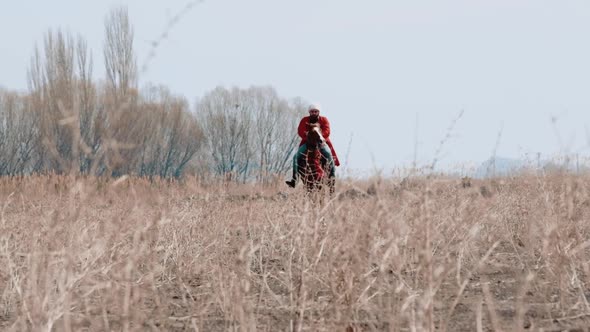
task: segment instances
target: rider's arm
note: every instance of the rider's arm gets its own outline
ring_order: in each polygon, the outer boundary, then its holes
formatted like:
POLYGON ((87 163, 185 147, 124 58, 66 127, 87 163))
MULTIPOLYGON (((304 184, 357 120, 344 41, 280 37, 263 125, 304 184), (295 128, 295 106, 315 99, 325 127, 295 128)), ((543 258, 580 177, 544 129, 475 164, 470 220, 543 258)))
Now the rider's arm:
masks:
POLYGON ((299 126, 298 127, 298 135, 303 139, 305 139, 307 134, 308 129, 307 126, 307 122, 305 118, 303 118, 300 122, 299 126))
POLYGON ((328 139, 330 135, 330 124, 327 118, 326 117, 322 117, 323 121, 321 124, 321 128, 323 137, 326 139, 328 139))

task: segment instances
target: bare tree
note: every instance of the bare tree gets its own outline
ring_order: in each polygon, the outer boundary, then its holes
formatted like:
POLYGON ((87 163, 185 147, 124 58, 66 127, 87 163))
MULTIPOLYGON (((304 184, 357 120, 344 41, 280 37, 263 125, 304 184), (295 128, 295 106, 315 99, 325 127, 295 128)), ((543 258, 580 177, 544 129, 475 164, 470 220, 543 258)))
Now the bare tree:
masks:
POLYGON ((197 108, 198 115, 208 139, 208 147, 211 157, 211 165, 216 174, 220 175, 235 174, 243 181, 257 176, 259 180, 267 179, 272 174, 277 174, 283 172, 290 167, 290 156, 297 142, 296 137, 296 128, 299 114, 292 104, 279 97, 275 90, 270 87, 253 87, 245 90, 236 88, 229 90, 219 87, 208 94, 198 103, 197 108))
POLYGON ((0 90, 0 175, 13 175, 26 174, 30 172, 36 146, 38 142, 38 134, 37 125, 30 106, 30 98, 13 92, 3 91, 0 90))
POLYGON ((79 127, 77 129, 79 138, 78 143, 80 147, 79 158, 79 169, 81 173, 89 173, 94 164, 99 162, 96 156, 101 143, 101 134, 99 122, 104 121, 105 116, 104 109, 98 107, 97 98, 97 90, 92 80, 93 61, 87 45, 86 41, 80 37, 77 42, 76 49, 76 55, 78 75, 77 85, 76 89, 77 93, 78 107, 73 111, 77 113, 79 127))
POLYGON ((194 115, 188 112, 188 103, 184 100, 169 105, 164 111, 166 113, 164 130, 162 134, 163 152, 163 157, 161 160, 160 177, 180 177, 187 164, 200 149, 204 140, 204 135, 194 115))
POLYGON ((36 47, 28 73, 30 96, 28 102, 32 111, 31 115, 38 127, 39 137, 37 144, 37 157, 38 161, 33 167, 34 171, 55 171, 59 173, 67 171, 88 172, 92 153, 96 151, 98 139, 98 134, 92 130, 97 117, 96 96, 96 90, 91 78, 92 66, 92 59, 85 40, 81 37, 76 40, 68 33, 63 33, 60 29, 55 32, 49 30, 44 38, 43 51, 36 47))
POLYGON ((133 46, 134 32, 133 28, 130 23, 127 8, 123 7, 119 7, 111 10, 105 20, 105 36, 103 53, 108 84, 113 96, 115 103, 119 106, 128 96, 129 90, 137 88, 137 64, 133 46))
POLYGON ((99 125, 102 132, 101 140, 97 151, 104 162, 102 171, 108 171, 114 175, 126 174, 137 169, 138 160, 137 155, 141 145, 142 130, 149 128, 148 118, 142 116, 137 108, 137 69, 136 56, 134 50, 134 31, 129 19, 127 7, 119 7, 111 10, 104 20, 105 36, 103 47, 103 54, 107 80, 101 99, 102 106, 106 113, 102 115, 102 121, 99 125))
POLYGON ((43 54, 36 47, 28 77, 32 102, 38 117, 41 143, 40 148, 40 156, 43 161, 39 166, 38 171, 47 170, 54 170, 58 172, 68 171, 72 166, 67 163, 72 160, 73 132, 67 127, 75 121, 75 117, 72 113, 74 108, 76 84, 75 49, 72 36, 61 31, 54 32, 50 30, 45 36, 43 54))
POLYGON ((236 180, 240 178, 244 180, 248 178, 253 156, 253 152, 251 144, 251 131, 253 123, 253 116, 249 104, 243 102, 242 91, 236 88, 229 90, 219 87, 203 97, 197 105, 197 113, 202 124, 207 139, 209 152, 211 156, 211 165, 215 174, 236 180))
POLYGON ((293 108, 288 101, 279 97, 275 90, 271 87, 255 87, 247 90, 246 93, 249 102, 254 110, 256 127, 254 131, 254 140, 259 158, 258 161, 259 181, 263 182, 270 178, 271 174, 279 174, 290 168, 291 165, 289 157, 297 144, 298 138, 296 134, 296 130, 299 118, 299 113, 297 108, 293 108))
POLYGON ((185 98, 172 95, 167 88, 150 86, 142 93, 140 106, 142 115, 146 119, 147 128, 142 136, 142 145, 138 152, 140 159, 138 174, 143 176, 180 177, 189 162, 201 148, 204 140, 204 135, 194 115, 189 112, 188 103, 185 98))

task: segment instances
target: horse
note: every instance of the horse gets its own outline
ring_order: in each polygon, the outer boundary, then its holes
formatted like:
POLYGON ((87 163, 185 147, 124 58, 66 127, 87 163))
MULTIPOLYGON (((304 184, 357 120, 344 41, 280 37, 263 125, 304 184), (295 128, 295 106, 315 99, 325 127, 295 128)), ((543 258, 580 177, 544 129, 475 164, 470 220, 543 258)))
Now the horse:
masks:
POLYGON ((332 170, 331 169, 334 165, 330 165, 320 152, 320 148, 322 144, 325 144, 325 139, 323 138, 319 124, 310 124, 310 128, 307 134, 306 144, 307 148, 305 154, 298 159, 298 169, 299 175, 307 190, 308 194, 321 192, 325 185, 328 187, 330 195, 334 194, 335 188, 335 178, 330 176, 332 170))

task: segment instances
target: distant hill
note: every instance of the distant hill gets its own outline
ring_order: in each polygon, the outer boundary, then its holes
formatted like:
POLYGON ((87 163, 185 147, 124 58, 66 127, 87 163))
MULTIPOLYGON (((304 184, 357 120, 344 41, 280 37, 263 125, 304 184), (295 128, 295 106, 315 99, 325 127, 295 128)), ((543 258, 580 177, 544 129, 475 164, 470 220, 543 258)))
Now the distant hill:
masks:
POLYGON ((475 171, 474 177, 479 178, 483 178, 493 176, 506 176, 511 175, 515 173, 531 166, 530 163, 523 160, 509 158, 497 157, 495 158, 491 158, 482 163, 475 171))
POLYGON ((573 171, 586 172, 590 171, 588 164, 584 164, 584 160, 578 164, 574 158, 570 158, 569 161, 563 158, 557 158, 546 160, 535 161, 500 157, 491 158, 482 163, 475 171, 473 176, 477 178, 484 178, 494 176, 505 176, 516 175, 517 173, 527 169, 532 170, 539 169, 545 172, 568 171, 573 171))

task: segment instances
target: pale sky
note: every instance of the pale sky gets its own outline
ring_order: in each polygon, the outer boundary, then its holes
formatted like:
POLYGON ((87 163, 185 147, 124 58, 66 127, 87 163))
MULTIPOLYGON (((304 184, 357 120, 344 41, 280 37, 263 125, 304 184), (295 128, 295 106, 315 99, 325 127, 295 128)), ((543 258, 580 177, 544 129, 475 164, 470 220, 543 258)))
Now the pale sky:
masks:
MULTIPOLYGON (((419 161, 429 164, 453 120, 462 109, 465 113, 456 125, 442 151, 442 165, 484 161, 492 155, 500 130, 502 134, 497 150, 498 156, 518 158, 527 153, 557 154, 563 149, 590 155, 590 0, 371 0, 361 1, 333 0, 204 0, 186 13, 170 32, 139 81, 166 85, 174 92, 186 96, 191 102, 217 86, 273 85, 282 97, 300 96, 323 106, 323 112, 332 122, 333 143, 344 161, 351 141, 348 167, 355 169, 385 169, 410 164, 416 147, 419 161)), ((96 77, 103 77, 102 45, 104 17, 113 6, 127 5, 134 28, 139 63, 143 65, 152 41, 164 31, 166 24, 190 1, 182 0, 111 0, 91 1, 69 0, 2 0, 0 14, 0 87, 26 91, 26 73, 35 43, 40 43, 47 29, 60 27, 85 37, 93 51, 96 77)))

